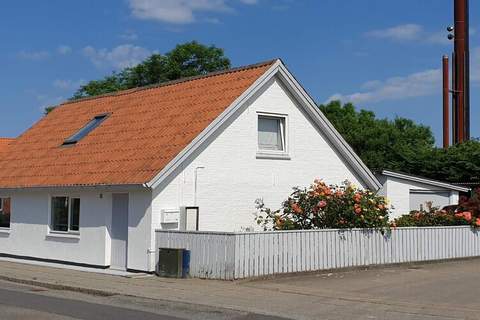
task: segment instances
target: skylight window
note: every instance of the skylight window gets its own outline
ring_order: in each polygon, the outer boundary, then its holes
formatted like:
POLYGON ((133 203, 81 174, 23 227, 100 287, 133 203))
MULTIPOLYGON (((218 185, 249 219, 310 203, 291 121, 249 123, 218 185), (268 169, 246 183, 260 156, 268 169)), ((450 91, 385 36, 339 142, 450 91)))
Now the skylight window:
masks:
POLYGON ((75 144, 85 137, 86 136, 96 128, 107 118, 108 114, 101 114, 103 115, 98 115, 93 118, 89 123, 82 128, 76 133, 64 141, 63 145, 71 145, 75 144))

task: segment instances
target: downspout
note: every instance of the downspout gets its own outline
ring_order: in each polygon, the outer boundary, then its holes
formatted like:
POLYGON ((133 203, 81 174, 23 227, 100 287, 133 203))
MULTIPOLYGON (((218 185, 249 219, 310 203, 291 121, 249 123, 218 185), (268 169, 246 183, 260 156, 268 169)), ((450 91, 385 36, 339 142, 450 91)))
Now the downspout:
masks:
POLYGON ((196 207, 197 207, 197 201, 198 183, 198 170, 201 169, 205 169, 205 167, 203 166, 197 166, 194 170, 194 195, 193 206, 196 207))

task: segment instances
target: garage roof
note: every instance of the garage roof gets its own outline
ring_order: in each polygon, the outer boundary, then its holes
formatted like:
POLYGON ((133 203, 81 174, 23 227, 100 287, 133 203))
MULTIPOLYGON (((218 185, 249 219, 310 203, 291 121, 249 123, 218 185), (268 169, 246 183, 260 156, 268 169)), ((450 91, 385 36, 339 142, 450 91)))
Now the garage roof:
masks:
POLYGON ((410 181, 417 182, 429 185, 457 191, 462 192, 469 192, 471 189, 467 188, 440 181, 427 178, 408 174, 404 173, 385 170, 381 172, 384 176, 397 178, 410 181))

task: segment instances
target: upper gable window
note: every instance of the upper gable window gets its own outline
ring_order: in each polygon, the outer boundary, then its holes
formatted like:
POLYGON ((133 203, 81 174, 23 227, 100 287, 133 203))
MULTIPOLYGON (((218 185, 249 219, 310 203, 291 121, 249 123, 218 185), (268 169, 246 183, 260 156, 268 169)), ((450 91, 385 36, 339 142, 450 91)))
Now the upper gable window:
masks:
POLYGON ((272 116, 258 115, 258 149, 261 151, 277 151, 284 152, 286 151, 285 136, 285 117, 277 116, 272 116))
POLYGON ((92 131, 100 125, 108 116, 108 114, 101 114, 103 115, 98 115, 93 118, 89 123, 82 128, 76 133, 64 141, 63 145, 70 145, 75 144, 85 137, 86 136, 92 131))

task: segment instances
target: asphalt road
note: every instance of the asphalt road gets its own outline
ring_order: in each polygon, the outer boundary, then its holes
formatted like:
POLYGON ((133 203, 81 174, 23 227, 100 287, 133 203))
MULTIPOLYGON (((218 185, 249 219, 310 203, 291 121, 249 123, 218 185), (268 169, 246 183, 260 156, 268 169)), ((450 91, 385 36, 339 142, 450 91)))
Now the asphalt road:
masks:
POLYGON ((118 297, 119 301, 114 297, 108 298, 74 294, 67 292, 50 290, 29 286, 0 282, 0 320, 71 320, 75 319, 94 320, 134 320, 138 319, 145 320, 213 319, 238 320, 281 320, 280 318, 226 310, 213 309, 209 310, 204 307, 177 305, 168 302, 168 307, 164 305, 163 309, 153 306, 156 302, 148 301, 140 303, 133 298, 125 300, 125 297, 118 297), (69 296, 74 295, 76 299, 65 298, 60 296, 69 296), (129 305, 135 308, 122 307, 118 304, 129 305), (178 313, 182 316, 177 318, 174 313, 178 313), (96 300, 102 303, 83 300, 96 300), (155 310, 152 313, 143 309, 155 310), (196 312, 196 308, 201 308, 196 312))

